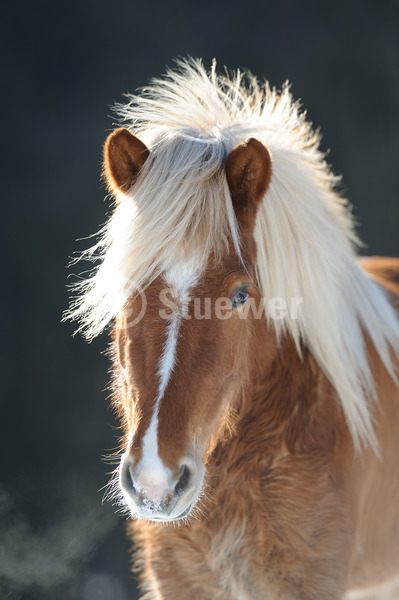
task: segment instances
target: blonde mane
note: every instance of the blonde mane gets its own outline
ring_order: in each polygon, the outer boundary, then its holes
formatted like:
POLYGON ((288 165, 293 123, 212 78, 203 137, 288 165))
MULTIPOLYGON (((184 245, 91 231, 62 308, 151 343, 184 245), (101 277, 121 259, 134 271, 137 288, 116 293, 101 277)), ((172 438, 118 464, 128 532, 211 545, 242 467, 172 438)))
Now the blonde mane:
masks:
POLYGON ((221 257, 231 238, 239 254, 241 243, 224 170, 225 160, 234 146, 251 136, 263 142, 272 154, 273 172, 270 186, 259 208, 255 233, 258 251, 257 274, 264 298, 304 298, 298 319, 273 320, 278 334, 289 332, 300 350, 301 341, 307 346, 337 392, 356 446, 360 449, 362 443, 375 443, 370 403, 376 395, 364 338, 371 340, 390 374, 395 378, 394 355, 399 355, 399 326, 397 318, 382 289, 361 270, 356 261, 356 239, 345 203, 334 190, 337 179, 330 171, 319 148, 319 138, 293 101, 287 84, 280 93, 250 76, 245 78, 238 72, 231 77, 218 75, 214 63, 209 75, 198 60, 180 61, 177 71, 169 71, 163 79, 155 80, 138 95, 131 95, 126 105, 118 104, 115 109, 123 124, 141 138, 151 152, 133 189, 117 199, 115 211, 101 232, 100 241, 82 257, 101 260, 93 275, 78 285, 78 295, 67 317, 79 320, 80 327, 89 339, 98 335, 134 293, 182 258, 195 262, 199 269, 204 267, 211 252, 221 257))

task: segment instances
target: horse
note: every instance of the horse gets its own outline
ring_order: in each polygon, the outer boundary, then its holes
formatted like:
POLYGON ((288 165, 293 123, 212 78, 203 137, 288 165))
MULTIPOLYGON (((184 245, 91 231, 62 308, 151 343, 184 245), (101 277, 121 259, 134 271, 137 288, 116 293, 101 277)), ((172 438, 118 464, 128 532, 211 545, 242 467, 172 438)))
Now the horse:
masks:
POLYGON ((116 206, 97 242, 83 257, 99 261, 92 274, 81 281, 68 316, 79 321, 79 329, 91 340, 112 321, 113 405, 122 422, 121 459, 111 484, 117 502, 131 517, 128 528, 136 550, 135 561, 145 599, 250 600, 332 600, 369 597, 393 586, 399 575, 399 393, 397 372, 399 351, 399 259, 378 257, 360 258, 352 218, 346 202, 337 191, 338 178, 331 171, 320 148, 320 137, 292 97, 288 83, 279 91, 243 72, 218 74, 215 62, 208 72, 200 61, 187 59, 115 108, 120 126, 108 135, 104 148, 104 177, 116 206))

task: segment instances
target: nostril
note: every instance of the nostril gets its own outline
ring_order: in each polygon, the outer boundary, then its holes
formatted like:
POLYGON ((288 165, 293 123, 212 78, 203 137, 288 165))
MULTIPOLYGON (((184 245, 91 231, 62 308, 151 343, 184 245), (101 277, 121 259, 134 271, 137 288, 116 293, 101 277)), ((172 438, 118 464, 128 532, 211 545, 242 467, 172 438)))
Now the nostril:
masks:
POLYGON ((180 495, 184 493, 188 487, 190 483, 191 477, 191 473, 189 468, 185 465, 183 465, 180 470, 179 480, 178 481, 175 487, 175 494, 180 495))
POLYGON ((131 470, 130 465, 127 460, 122 466, 121 471, 121 480, 122 488, 126 491, 131 494, 138 494, 136 489, 134 479, 131 470))

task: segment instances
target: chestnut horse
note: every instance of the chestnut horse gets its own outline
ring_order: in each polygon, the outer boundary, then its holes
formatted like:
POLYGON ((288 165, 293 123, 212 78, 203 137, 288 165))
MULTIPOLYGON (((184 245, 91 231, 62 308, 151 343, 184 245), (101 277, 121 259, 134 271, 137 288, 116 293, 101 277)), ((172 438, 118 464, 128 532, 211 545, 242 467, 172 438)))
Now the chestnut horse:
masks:
POLYGON ((122 457, 114 483, 119 501, 132 516, 129 528, 137 551, 136 559, 145 598, 213 600, 330 600, 365 597, 386 590, 399 574, 399 392, 398 385, 399 325, 396 310, 399 293, 399 259, 357 259, 356 240, 347 206, 335 190, 336 181, 319 150, 319 140, 285 86, 280 93, 238 73, 230 77, 206 72, 199 61, 182 61, 178 67, 116 109, 125 126, 109 135, 104 149, 104 175, 117 205, 96 246, 88 253, 100 255, 100 266, 83 285, 70 314, 91 339, 115 318, 113 350, 114 404, 123 424, 122 457))

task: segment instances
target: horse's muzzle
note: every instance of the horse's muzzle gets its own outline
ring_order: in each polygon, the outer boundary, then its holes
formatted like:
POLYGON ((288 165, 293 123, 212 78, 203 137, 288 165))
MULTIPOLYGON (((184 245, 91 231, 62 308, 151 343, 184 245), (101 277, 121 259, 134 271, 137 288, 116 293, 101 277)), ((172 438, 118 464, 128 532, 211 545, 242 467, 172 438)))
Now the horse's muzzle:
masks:
POLYGON ((132 456, 127 452, 121 460, 120 471, 120 485, 125 499, 134 516, 148 520, 159 521, 174 521, 188 516, 197 499, 202 484, 204 473, 204 468, 198 468, 196 462, 189 456, 184 457, 180 466, 177 478, 173 478, 171 471, 160 462, 134 465, 132 456))

